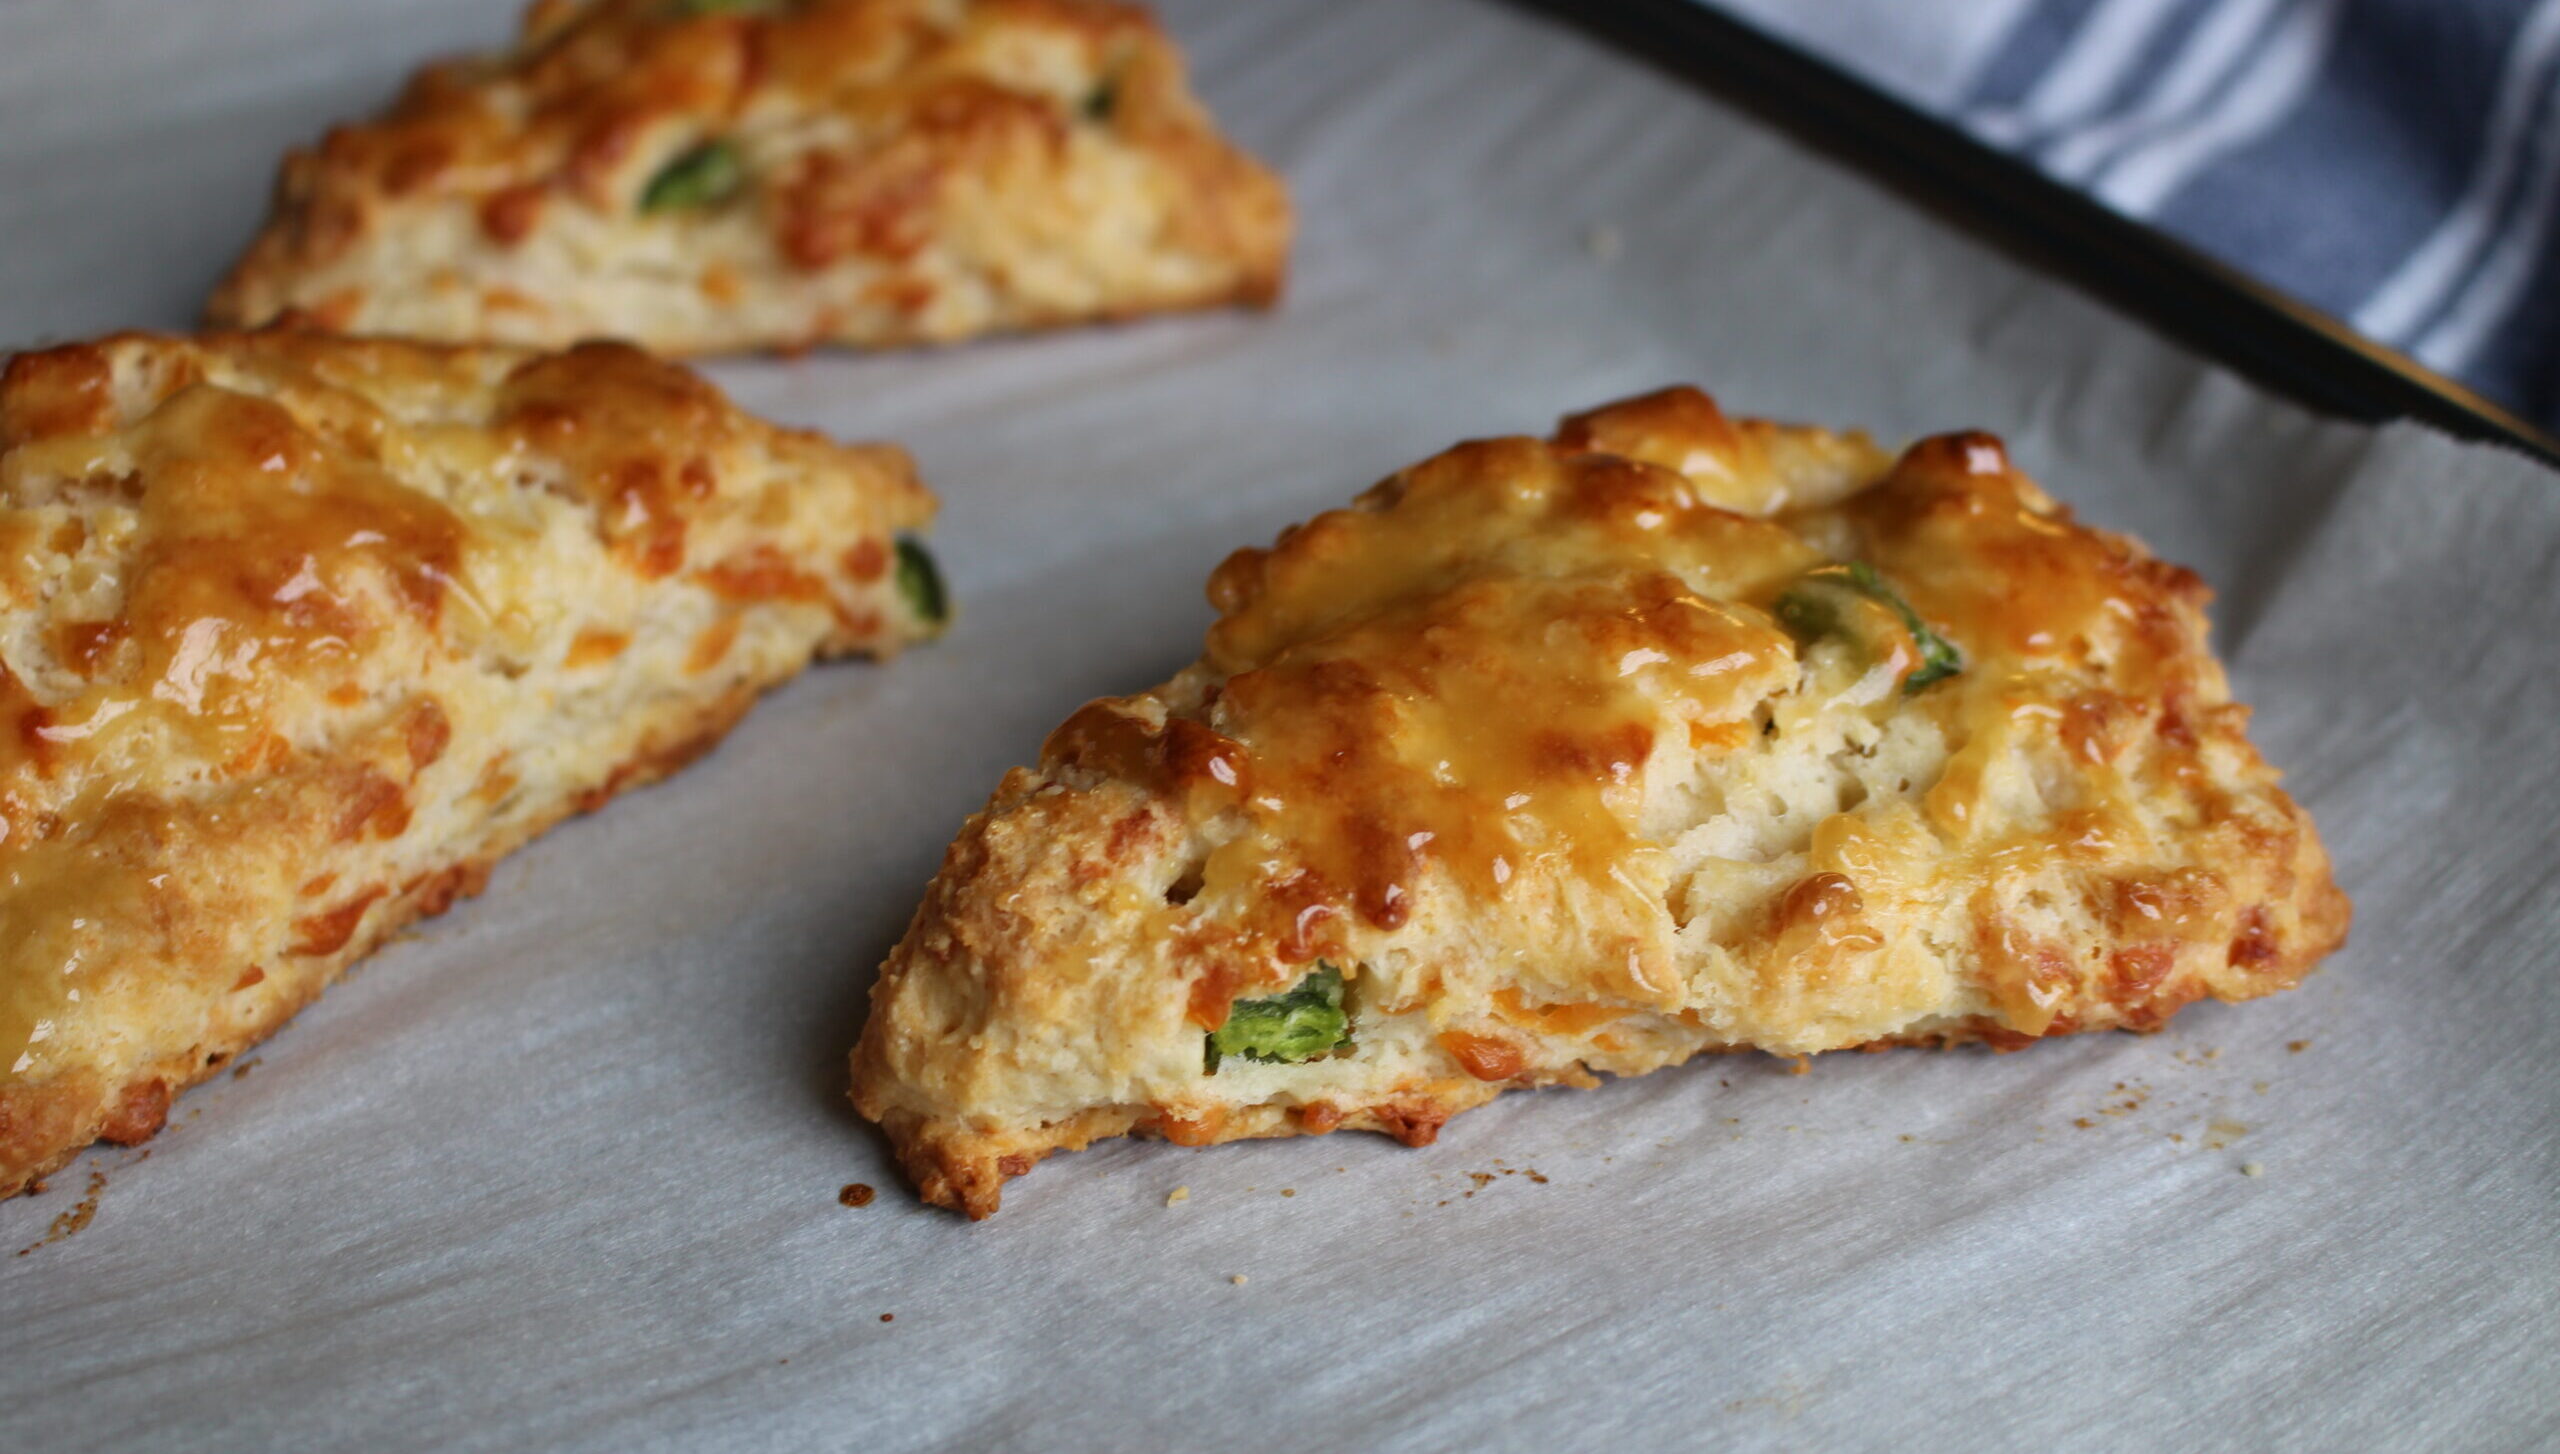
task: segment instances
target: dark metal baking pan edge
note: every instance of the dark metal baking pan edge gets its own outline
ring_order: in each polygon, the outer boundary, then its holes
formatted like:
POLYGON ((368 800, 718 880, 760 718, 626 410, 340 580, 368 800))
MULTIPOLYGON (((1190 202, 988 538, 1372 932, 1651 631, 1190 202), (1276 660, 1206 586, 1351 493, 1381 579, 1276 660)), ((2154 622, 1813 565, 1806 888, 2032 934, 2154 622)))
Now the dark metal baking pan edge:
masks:
POLYGON ((2501 443, 2560 466, 2560 440, 2480 394, 2352 331, 2340 321, 2152 228, 2138 223, 1825 62, 1693 0, 1509 0, 1594 34, 1718 95, 1851 165, 2043 271, 2058 275, 2200 353, 2313 409, 2367 422, 2412 418, 2462 438, 2501 443))

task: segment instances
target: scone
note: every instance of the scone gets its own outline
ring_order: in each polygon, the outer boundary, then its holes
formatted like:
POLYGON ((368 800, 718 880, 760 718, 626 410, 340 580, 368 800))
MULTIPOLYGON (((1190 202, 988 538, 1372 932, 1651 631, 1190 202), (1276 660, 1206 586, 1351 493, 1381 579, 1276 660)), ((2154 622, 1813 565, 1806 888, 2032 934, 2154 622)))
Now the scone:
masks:
POLYGON ((2125 538, 2078 524, 1981 433, 1929 439, 1894 459, 1860 436, 1726 419, 1703 393, 1678 388, 1567 420, 1556 437, 1465 443, 1219 567, 1205 655, 1163 687, 1080 709, 963 829, 879 980, 852 1067, 856 1105, 884 1128, 927 1201, 986 1216, 1005 1181, 1050 1151, 1134 1131, 1189 1145, 1357 1127, 1425 1144, 1448 1117, 1508 1089, 1649 1072, 1706 1051, 1754 1048, 1791 1056, 1849 1047, 1986 1041, 2004 1048, 2071 1031, 2156 1028, 2197 998, 2247 999, 2291 986, 2342 939, 2349 914, 2314 828, 2251 745, 2207 642, 2202 582, 2125 538))
POLYGON ((273 1030, 387 934, 479 887, 493 861, 552 823, 670 771, 713 744, 761 692, 823 653, 889 653, 932 632, 943 607, 926 558, 902 537, 934 512, 902 451, 848 446, 749 419, 692 374, 615 344, 544 356, 268 333, 190 338, 131 335, 15 356, 0 379, 0 1028, 0 1195, 12 1195, 99 1136, 130 1144, 159 1128, 173 1094, 273 1030))
POLYGON ((1278 296, 1292 222, 1280 180, 1221 137, 1188 88, 1177 49, 1145 10, 1104 0, 536 0, 512 51, 428 67, 388 112, 286 158, 270 222, 211 301, 217 326, 257 325, 293 309, 339 331, 554 347, 607 335, 671 353, 927 342, 1278 296))

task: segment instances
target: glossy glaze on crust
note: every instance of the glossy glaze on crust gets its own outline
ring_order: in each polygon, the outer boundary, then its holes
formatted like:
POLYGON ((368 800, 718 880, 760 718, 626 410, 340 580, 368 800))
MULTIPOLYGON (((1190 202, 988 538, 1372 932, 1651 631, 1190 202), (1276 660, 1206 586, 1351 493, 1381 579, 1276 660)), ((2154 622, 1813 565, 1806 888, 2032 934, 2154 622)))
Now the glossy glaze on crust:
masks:
POLYGON ((889 565, 895 532, 925 524, 933 507, 898 450, 843 446, 748 419, 692 374, 614 345, 543 357, 269 333, 184 339, 129 336, 16 356, 0 379, 0 1195, 12 1193, 98 1136, 130 1142, 156 1129, 172 1094, 270 1031, 387 933, 476 889, 493 861, 550 823, 677 766, 817 651, 887 653, 929 631, 897 596, 889 565))
POLYGON ((2342 939, 2348 914, 2313 828, 2251 746, 2207 643, 2202 582, 2124 537, 2079 525, 1982 434, 1928 439, 1894 459, 1857 437, 1724 418, 1704 394, 1678 388, 1569 419, 1554 438, 1467 443, 1218 568, 1209 591, 1219 614, 1201 661, 1158 690, 1086 706, 965 827, 880 980, 853 1069, 856 1104, 885 1127, 928 1200, 985 1216, 1006 1179, 1048 1152, 1131 1131, 1191 1144, 1362 1127, 1426 1143, 1449 1115, 1513 1088, 1651 1071, 1703 1051, 1758 1048, 1789 1055, 1884 1043, 2023 1042, 2078 1030, 2155 1028, 2196 998, 2246 999, 2288 987, 2342 939), (1205 1062, 1202 1041, 1239 1000, 1284 992, 1321 963, 1347 978, 1348 1046, 1306 1063, 1205 1062), (1847 625, 1814 630, 1788 600, 1852 562, 1875 584, 1841 597, 1847 625), (1935 682, 1919 672, 1932 628, 1961 654, 1961 671, 1935 682))
POLYGON ((340 331, 558 347, 587 336, 626 337, 662 352, 917 343, 1277 296, 1285 270, 1291 212, 1279 179, 1223 140, 1188 89, 1178 51, 1145 10, 1102 0, 592 0, 540 0, 510 52, 430 66, 383 117, 339 129, 284 162, 272 219, 208 306, 216 325, 260 324, 292 308, 340 331))

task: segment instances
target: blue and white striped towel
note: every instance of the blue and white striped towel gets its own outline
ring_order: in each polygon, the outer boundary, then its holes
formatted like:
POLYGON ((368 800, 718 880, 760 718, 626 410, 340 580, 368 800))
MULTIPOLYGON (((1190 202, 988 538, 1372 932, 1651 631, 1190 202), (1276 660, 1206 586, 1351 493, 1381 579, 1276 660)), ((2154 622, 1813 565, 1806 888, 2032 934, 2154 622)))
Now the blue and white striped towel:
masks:
POLYGON ((2560 428, 2560 0, 1705 0, 1850 69, 2127 213, 2158 225, 2542 422, 2560 428))

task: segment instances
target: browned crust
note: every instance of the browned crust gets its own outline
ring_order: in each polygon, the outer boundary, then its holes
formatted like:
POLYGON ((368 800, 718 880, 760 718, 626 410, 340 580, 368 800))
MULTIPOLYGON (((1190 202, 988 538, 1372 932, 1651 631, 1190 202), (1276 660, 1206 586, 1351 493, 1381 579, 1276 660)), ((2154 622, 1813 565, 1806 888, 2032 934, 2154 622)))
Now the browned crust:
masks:
MULTIPOLYGON (((1181 684, 1087 709, 1053 736, 1038 771, 1016 770, 960 832, 906 935, 885 965, 853 1064, 854 1104, 883 1127, 925 1201, 983 1218, 999 1206, 1001 1183, 1051 1153, 1119 1134, 1156 1135, 1183 1145, 1366 1128, 1421 1145, 1445 1119, 1510 1089, 1663 1069, 1698 1053, 1775 1046, 1870 1049, 1978 1043, 2007 1051, 2050 1036, 2103 1030, 2156 1031, 2198 999, 2247 1000, 2290 988, 2345 940, 2351 916, 2315 827, 2252 747, 2206 643, 2203 582, 2125 538, 2081 527, 2014 471, 1997 440, 1977 433, 1927 440, 1823 510, 1868 533, 1864 543, 1977 656, 1970 682, 1997 682, 2003 661, 2026 660, 2121 600, 2133 621, 2107 657, 2054 657, 2073 685, 2053 687, 2057 745, 2155 799, 2156 819, 2127 819, 2176 851, 2119 851, 2103 833, 2067 883, 2068 937, 2022 928, 1987 891, 1964 907, 1980 996, 1835 1036, 1760 1039, 1687 1010, 1658 1011, 1699 1031, 1697 1040, 1622 1042, 1606 1031, 1542 1030, 1550 1058, 1524 1073, 1519 1055, 1466 1058, 1439 1037, 1447 1070, 1422 1057, 1371 1105, 1186 1100, 1179 1064, 1160 1055, 1140 1074, 1087 1077, 1006 1099, 1016 1082, 1051 1070, 995 1046, 1074 1044, 1090 1025, 1097 1044, 1137 1022, 1163 1046, 1169 1015, 1143 1020, 1121 1006, 1193 996, 1187 1025, 1216 1026, 1234 997, 1184 896, 1175 895, 1169 826, 1198 820, 1197 791, 1260 771, 1239 744, 1190 752, 1181 684), (1141 862, 1164 870, 1125 901, 1090 886, 1126 885, 1141 862), (1118 1103, 1066 1112, 1099 1084, 1118 1103), (1219 990, 1201 1014, 1200 986, 1219 990)), ((1761 426, 1732 430, 1704 397, 1670 392, 1578 418, 1555 449, 1607 446, 1683 460, 1694 447, 1743 464, 1709 477, 1749 502, 1778 451, 1825 468, 1818 444, 1761 426)), ((1785 992, 1839 964, 1788 940, 1835 911, 1856 924, 1855 882, 1829 871, 1807 873, 1724 940, 1786 969, 1785 992)), ((1240 552, 1214 577, 1210 667, 1241 605, 1344 539, 1345 511, 1284 533, 1274 550, 1240 552)), ((1465 445, 1365 496, 1362 508, 1392 508, 1412 480, 1446 462, 1498 471, 1542 448, 1530 440, 1465 445)), ((1272 895, 1275 944, 1301 921, 1302 901, 1272 895)), ((1651 461, 1581 454, 1616 463, 1603 481, 1641 480, 1651 461)), ((2051 854, 2097 818, 2021 842, 2051 854)), ((1263 957, 1303 965, 1322 945, 1263 957)))
MULTIPOLYGON (((890 584, 894 532, 923 525, 934 505, 894 446, 845 446, 743 415, 700 377, 620 345, 586 345, 557 355, 335 339, 284 329, 189 338, 130 334, 13 356, 0 380, 0 449, 11 467, 0 588, 19 635, 0 677, 0 806, 14 895, 7 1027, 16 1066, 0 1070, 0 1196, 14 1192, 97 1137, 131 1145, 159 1129, 171 1097, 279 1027, 373 945, 479 887, 493 862, 554 822, 671 771, 721 737, 762 687, 796 674, 813 654, 890 653, 925 632, 890 584), (596 716, 562 718, 571 748, 522 789, 505 766, 541 703, 499 683, 542 664, 488 655, 455 630, 444 605, 475 527, 429 482, 405 476, 387 440, 429 421, 499 448, 455 453, 453 471, 512 457, 530 468, 500 483, 574 522, 559 550, 499 551, 476 605, 557 595, 561 556, 620 573, 708 624, 662 691, 594 698, 596 716), (177 650, 199 621, 222 621, 260 641, 259 670, 183 704, 163 693, 177 650), (153 713, 173 726, 139 759, 112 757, 52 729, 65 713, 153 713), (455 744, 446 686, 467 687, 485 760, 423 779, 455 744), (118 440, 135 461, 103 505, 104 475, 79 473, 100 439, 118 440), (411 835, 417 793, 451 812, 411 835), (91 515, 128 510, 130 524, 101 531, 91 515), (334 583, 305 600, 296 570, 334 583), (749 625, 753 660, 726 660, 749 625), (83 580, 123 587, 83 603, 83 580), (275 492, 281 461, 304 488, 275 492), (65 965, 93 976, 67 996, 65 965)), ((642 616, 587 611, 562 667, 599 691, 642 616)), ((614 669, 625 686, 647 682, 646 664, 614 669)))
MULTIPOLYGON (((1003 1184, 1049 1156, 1129 1134, 1196 1148, 1236 1141, 1356 1130, 1383 1134, 1411 1147, 1430 1145, 1445 1122, 1510 1090, 1599 1083, 1585 1065, 1527 1072, 1492 1084, 1458 1077, 1405 1086, 1379 1102, 1360 1106, 1268 1104, 1230 1109, 1216 1122, 1169 1118, 1164 1108, 1147 1105, 1103 1106, 1043 1125, 1016 1128, 926 1117, 892 1105, 879 1089, 894 1082, 890 1045, 877 1011, 851 1058, 856 1108, 879 1124, 922 1201, 981 1220, 1000 1209, 1003 1184)), ((2228 947, 2224 972, 2186 963, 2138 996, 2080 993, 2039 1035, 2021 1034, 1989 1016, 1832 1052, 1981 1045, 2003 1053, 2061 1035, 2108 1030, 2156 1034, 2184 1008, 2206 998, 2245 999, 2289 990, 2346 940, 2353 914, 2307 813, 2289 804, 2295 832, 2276 878, 2291 896, 2264 904, 2265 918, 2228 947)), ((1035 797, 1039 778, 1018 772, 958 835, 905 936, 910 945, 948 936, 987 942, 1019 936, 1022 927, 1004 916, 989 918, 978 903, 991 862, 1009 857, 990 837, 1007 810, 1035 797)), ((1074 836, 1078 824, 1050 822, 1038 829, 1040 837, 1074 836)), ((1753 1050, 1753 1046, 1699 1046, 1699 1055, 1753 1050)))
MULTIPOLYGON (((982 1221, 1000 1208, 1003 1184, 1052 1154, 1129 1134, 1196 1148, 1242 1140, 1363 1131, 1386 1135, 1411 1148, 1431 1145, 1447 1120, 1512 1090, 1554 1085, 1593 1086, 1599 1078, 1576 1066, 1559 1073, 1527 1074, 1495 1084, 1453 1079, 1405 1088, 1383 1102, 1360 1107, 1266 1105, 1237 1109, 1216 1124, 1170 1122, 1151 1106, 1104 1106, 1037 1128, 982 1130, 880 1106, 860 1107, 877 1121, 923 1201, 982 1221)), ((1989 1017, 1845 1049, 1839 1053, 1906 1048, 1946 1049, 1978 1044, 2004 1053, 2061 1035, 2109 1029, 2147 1035, 2164 1029, 2179 1011, 2213 993, 2199 978, 2183 975, 2162 983, 2149 998, 2125 1004, 2092 1001, 2056 1018, 2042 1035, 2022 1035, 1989 1017)), ((2352 904, 2331 878, 2326 858, 2305 816, 2295 867, 2308 885, 2294 923, 2276 926, 2253 976, 2260 994, 2291 988, 2347 940, 2352 904)), ((853 1078, 857 1087, 886 1072, 884 1044, 867 1035, 857 1048, 853 1078)), ((919 926, 934 912, 938 892, 918 913, 919 926)), ((1721 1053, 1750 1047, 1705 1047, 1698 1053, 1721 1053)))
MULTIPOLYGON (((1082 1150, 1097 1141, 1132 1134, 1196 1149, 1241 1140, 1329 1134, 1337 1130, 1373 1132, 1414 1148, 1432 1145, 1446 1121, 1512 1090, 1558 1085, 1590 1087, 1598 1077, 1572 1071, 1490 1084, 1448 1080, 1403 1091, 1387 1102, 1355 1108, 1263 1105, 1237 1110, 1216 1126, 1168 1122, 1152 1107, 1104 1107, 1023 1132, 978 1131, 898 1110, 883 1114, 878 1122, 922 1201, 981 1221, 1000 1209, 1004 1182, 1025 1173, 1053 1152, 1082 1150)), ((1987 1017, 1921 1034, 1890 1038, 1832 1054, 1905 1048, 1948 1049, 1978 1044, 2006 1053, 2047 1038, 2099 1028, 2146 1035, 2163 1030, 2178 1011, 2207 995, 2199 985, 2180 987, 2128 1012, 2123 1023, 2101 1026, 2060 1019, 2042 1036, 2019 1035, 1987 1017)), ((2301 933, 2265 967, 2269 991, 2293 986, 2345 942, 2350 914, 2347 898, 2326 882, 2306 909, 2301 933)), ((1698 1053, 1715 1054, 1748 1047, 1707 1047, 1698 1053)))
POLYGON ((1329 1134, 1336 1130, 1373 1131, 1414 1149, 1433 1144, 1441 1127, 1457 1113, 1491 1101, 1504 1090, 1546 1084, 1595 1085, 1589 1075, 1564 1075, 1500 1086, 1455 1082, 1417 1088, 1375 1105, 1345 1109, 1322 1103, 1293 1107, 1266 1105, 1240 1109, 1216 1127, 1170 1120, 1152 1107, 1099 1107, 1027 1133, 979 1133, 893 1110, 880 1120, 901 1166, 925 1203, 961 1212, 974 1222, 1000 1209, 1003 1182, 1026 1172, 1054 1151, 1079 1151, 1096 1142, 1130 1134, 1194 1148, 1242 1140, 1329 1134))
POLYGON ((413 922, 443 913, 458 899, 478 894, 498 860, 568 817, 592 811, 622 792, 660 780, 712 750, 753 705, 763 689, 746 683, 665 723, 599 783, 556 804, 552 810, 477 853, 453 861, 379 902, 356 937, 330 955, 300 958, 290 990, 274 997, 227 1033, 149 1064, 123 1085, 111 1086, 95 1075, 75 1074, 40 1083, 0 1087, 0 1199, 18 1195, 101 1139, 129 1147, 158 1133, 174 1096, 214 1075, 242 1052, 273 1034, 360 959, 413 922))
MULTIPOLYGON (((1282 179, 1224 137, 1190 90, 1178 46, 1146 8, 1102 0, 975 0, 955 25, 922 0, 812 0, 795 6, 699 16, 653 0, 607 0, 572 8, 535 0, 516 49, 427 65, 385 112, 289 153, 277 173, 268 221, 206 303, 205 322, 224 327, 262 323, 288 310, 329 331, 432 331, 366 323, 369 309, 401 293, 402 278, 327 273, 431 205, 464 204, 478 220, 477 244, 503 257, 540 234, 559 209, 578 208, 624 224, 641 180, 668 159, 667 138, 724 137, 745 115, 779 104, 822 112, 857 98, 867 134, 885 111, 896 124, 860 143, 820 146, 759 183, 758 218, 777 267, 814 275, 856 256, 889 268, 878 285, 894 311, 922 306, 894 300, 935 284, 904 264, 938 244, 947 227, 932 201, 943 180, 980 176, 1028 209, 1067 203, 1020 196, 1022 175, 1056 170, 1083 100, 1067 101, 952 62, 982 28, 1079 36, 1091 52, 1092 81, 1118 102, 1097 124, 1125 154, 1146 160, 1175 200, 1166 235, 1150 247, 1211 264, 1228 275, 1063 309, 1026 304, 1014 318, 970 331, 1021 331, 1225 306, 1269 307, 1285 289, 1294 216, 1282 179)), ((850 334, 833 303, 808 320, 804 339, 779 328, 744 345, 653 336, 648 319, 606 320, 661 352, 755 347, 788 350, 834 340, 882 347, 957 341, 909 319, 850 334)), ((508 336, 490 323, 531 303, 515 276, 475 266, 468 252, 427 269, 437 281, 469 285, 478 336, 508 336)), ((732 258, 715 258, 697 285, 714 298, 738 286, 732 258)), ((983 267, 1002 286, 1011 262, 999 254, 983 267)), ((517 340, 563 343, 596 323, 582 329, 517 340)))

